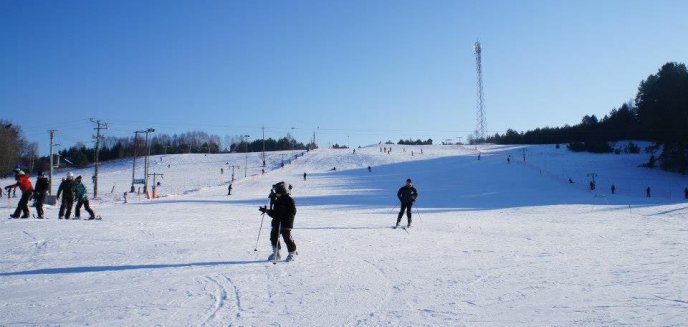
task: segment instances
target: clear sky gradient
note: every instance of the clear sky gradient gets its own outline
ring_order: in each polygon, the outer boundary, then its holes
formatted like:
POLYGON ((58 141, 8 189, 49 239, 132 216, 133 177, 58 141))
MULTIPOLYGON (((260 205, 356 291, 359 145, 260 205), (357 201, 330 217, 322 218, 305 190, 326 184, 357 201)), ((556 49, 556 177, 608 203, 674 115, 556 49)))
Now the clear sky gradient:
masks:
POLYGON ((687 62, 688 48, 688 1, 351 1, 40 1, 0 0, 0 117, 22 126, 28 141, 39 142, 41 154, 47 153, 48 129, 58 129, 57 142, 67 146, 80 141, 90 145, 93 128, 90 117, 109 123, 108 136, 130 136, 134 130, 152 127, 169 134, 201 129, 221 136, 247 134, 259 139, 263 125, 268 137, 282 137, 288 132, 305 143, 316 130, 320 147, 335 143, 359 146, 403 138, 443 140, 467 137, 476 127, 476 79, 473 43, 478 39, 483 45, 483 72, 487 130, 490 134, 511 128, 521 131, 538 127, 577 124, 586 113, 602 116, 635 96, 639 82, 668 61, 687 62))

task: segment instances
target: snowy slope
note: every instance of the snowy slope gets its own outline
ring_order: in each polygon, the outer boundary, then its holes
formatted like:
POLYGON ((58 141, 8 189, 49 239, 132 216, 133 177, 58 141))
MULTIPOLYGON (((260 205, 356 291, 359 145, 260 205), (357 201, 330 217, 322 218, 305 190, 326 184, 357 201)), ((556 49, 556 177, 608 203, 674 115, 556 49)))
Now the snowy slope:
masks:
MULTIPOLYGON (((388 326, 679 325, 688 325, 688 253, 688 216, 682 192, 688 181, 684 176, 637 167, 648 159, 646 154, 604 155, 573 153, 548 145, 526 147, 526 162, 522 161, 522 146, 422 146, 394 146, 392 153, 381 153, 378 145, 353 151, 322 149, 308 153, 279 169, 282 159, 293 159, 293 152, 268 153, 266 174, 261 175, 261 154, 173 155, 153 157, 151 172, 164 173, 155 201, 134 195, 123 205, 122 193, 130 187, 132 162, 127 160, 101 165, 99 199, 91 202, 102 221, 57 221, 57 208, 47 207, 48 220, 0 220, 0 325, 84 325, 131 326, 135 325, 282 326, 388 326), (261 217, 256 207, 266 203, 270 185, 283 179, 291 183, 298 210, 293 234, 300 253, 296 262, 273 265, 264 261, 270 250, 267 218, 255 252, 261 217), (394 195, 406 178, 412 178, 420 193, 411 231, 392 230, 399 204, 394 195), (238 165, 232 196, 225 195, 232 170, 227 165, 238 165), (587 191, 588 173, 596 173, 597 191, 587 191), (609 195, 610 184, 615 183, 619 194, 609 195), (643 197, 647 186, 654 190, 651 198, 643 197)), ((7 217, 16 203, 3 198, 0 209, 7 217)), ((74 173, 90 177, 92 168, 74 173)))

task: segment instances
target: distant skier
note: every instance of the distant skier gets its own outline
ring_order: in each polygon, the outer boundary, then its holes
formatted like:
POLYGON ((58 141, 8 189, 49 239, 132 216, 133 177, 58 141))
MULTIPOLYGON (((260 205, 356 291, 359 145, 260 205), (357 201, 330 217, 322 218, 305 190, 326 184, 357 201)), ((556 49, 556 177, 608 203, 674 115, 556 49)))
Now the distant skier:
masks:
POLYGON ((33 187, 30 181, 29 176, 25 174, 22 170, 18 170, 15 174, 15 180, 18 181, 14 184, 6 186, 5 189, 8 193, 12 190, 16 193, 16 188, 20 188, 22 194, 16 209, 14 213, 9 216, 12 218, 19 218, 21 213, 23 213, 21 218, 28 218, 30 214, 28 203, 31 197, 33 191, 33 187))
POLYGON ((304 171, 303 176, 304 181, 308 180, 307 179, 307 173, 305 172, 304 171))
POLYGON ((688 187, 684 188, 684 198, 687 199, 688 199, 688 187))
POLYGON ((232 188, 232 184, 230 183, 228 186, 228 194, 227 194, 228 196, 231 195, 232 188))
POLYGON ((507 159, 507 163, 510 164, 511 159, 511 155, 508 155, 507 159))
POLYGON ((76 179, 76 198, 77 202, 75 210, 75 218, 80 220, 80 210, 82 206, 83 206, 90 216, 88 219, 91 220, 95 219, 95 215, 93 211, 90 207, 89 202, 87 190, 85 186, 81 183, 82 177, 78 176, 76 179))
POLYGON ((651 190, 649 186, 646 189, 646 197, 649 198, 651 197, 651 190))
POLYGON ((590 181, 589 184, 589 188, 592 192, 593 191, 595 190, 595 186, 596 186, 594 181, 590 181))
POLYGON ((614 184, 612 184, 611 187, 611 194, 615 194, 616 188, 614 184))
POLYGON ((396 223, 395 228, 398 227, 404 212, 406 210, 407 220, 408 220, 407 227, 411 227, 412 219, 412 214, 411 212, 413 203, 415 202, 418 196, 418 192, 413 185, 411 179, 407 179, 405 185, 400 188, 397 193, 397 196, 401 203, 401 207, 396 223))
POLYGON ((277 260, 281 259, 279 251, 281 247, 279 240, 279 235, 281 234, 289 253, 285 261, 292 261, 298 253, 296 251, 296 245, 291 235, 296 211, 295 203, 293 199, 290 195, 287 186, 286 182, 281 182, 273 185, 270 195, 271 201, 271 208, 269 209, 264 206, 259 207, 259 211, 268 215, 273 218, 271 224, 272 228, 270 238, 273 252, 268 258, 268 260, 277 260))
POLYGON ((43 206, 45 199, 49 186, 49 181, 42 171, 39 170, 34 191, 35 206, 37 213, 37 218, 42 219, 44 218, 44 213, 43 206))
POLYGON ((59 219, 70 219, 72 209, 74 202, 76 191, 76 184, 74 181, 73 173, 69 172, 66 179, 63 179, 58 189, 56 197, 57 200, 60 200, 60 196, 62 193, 62 200, 58 216, 59 219))
POLYGON ((367 168, 370 173, 372 170, 371 166, 368 166, 367 168))
POLYGON ((575 183, 574 182, 571 177, 570 179, 569 177, 568 182, 571 184, 575 183))

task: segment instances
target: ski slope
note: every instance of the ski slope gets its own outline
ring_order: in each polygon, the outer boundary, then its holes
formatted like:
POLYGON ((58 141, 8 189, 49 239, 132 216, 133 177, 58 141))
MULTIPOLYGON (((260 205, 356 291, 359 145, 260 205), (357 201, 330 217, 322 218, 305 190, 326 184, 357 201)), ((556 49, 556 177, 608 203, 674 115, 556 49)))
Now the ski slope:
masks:
MULTIPOLYGON (((688 177, 637 166, 647 161, 648 154, 578 154, 551 146, 394 146, 391 153, 382 153, 377 145, 355 150, 320 149, 306 154, 280 168, 282 160, 294 159, 295 152, 268 153, 265 175, 261 173, 262 154, 193 154, 152 156, 150 172, 163 174, 154 201, 132 193, 123 204, 123 193, 131 187, 132 163, 129 159, 105 164, 100 167, 99 199, 90 202, 102 221, 57 220, 57 207, 46 206, 47 219, 2 219, 0 227, 0 325, 203 326, 546 326, 688 326, 688 211, 683 193, 688 177), (256 244, 261 220, 257 207, 266 204, 271 184, 284 180, 291 183, 298 211, 293 232, 299 254, 296 262, 272 264, 265 260, 270 253, 268 217, 256 244), (414 207, 413 229, 392 229, 398 209, 396 190, 410 177, 421 195, 414 207), (232 165, 237 166, 231 196, 226 196, 232 165), (591 172, 596 174, 597 190, 587 190, 591 172), (652 198, 644 197, 647 186, 652 188, 652 198), (610 194, 610 184, 616 185, 617 195, 610 194)), ((8 217, 19 198, 0 202, 0 211, 8 217)), ((92 169, 73 171, 89 183, 92 169)), ((58 182, 68 171, 60 171, 55 176, 58 182)), ((137 177, 143 174, 140 158, 137 177)))

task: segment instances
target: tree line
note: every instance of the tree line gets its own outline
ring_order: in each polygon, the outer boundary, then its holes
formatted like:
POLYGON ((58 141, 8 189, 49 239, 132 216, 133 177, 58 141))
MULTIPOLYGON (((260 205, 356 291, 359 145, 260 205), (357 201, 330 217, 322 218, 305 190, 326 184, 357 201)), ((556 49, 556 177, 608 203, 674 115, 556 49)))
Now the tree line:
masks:
POLYGON ((509 128, 505 133, 488 137, 483 141, 500 144, 557 144, 568 143, 569 149, 596 152, 609 152, 614 151, 608 143, 621 140, 643 140, 656 143, 654 148, 663 150, 657 159, 662 168, 685 174, 688 169, 688 71, 685 64, 672 62, 662 66, 656 74, 652 74, 640 83, 635 99, 616 108, 599 120, 595 115, 587 115, 582 118, 581 122, 573 126, 539 128, 521 133, 509 128))
MULTIPOLYGON (((200 131, 192 131, 179 134, 154 134, 149 137, 148 142, 151 155, 188 153, 204 153, 255 152, 263 150, 263 139, 249 142, 240 136, 226 136, 224 140, 225 148, 220 147, 222 143, 220 136, 200 131)), ((37 143, 30 143, 25 140, 21 128, 1 119, 0 121, 0 177, 11 173, 15 166, 19 165, 30 172, 41 170, 45 171, 49 169, 49 156, 39 157, 37 143)), ((143 155, 147 152, 145 136, 141 135, 137 137, 103 137, 99 153, 99 160, 102 162, 143 155)), ((78 142, 71 147, 58 151, 54 159, 57 165, 58 156, 62 166, 66 163, 76 168, 83 168, 94 162, 95 154, 95 146, 87 147, 83 142, 78 142)), ((285 137, 278 139, 269 138, 265 140, 265 151, 299 150, 312 149, 316 148, 315 144, 310 143, 306 145, 296 140, 288 133, 285 137)))

